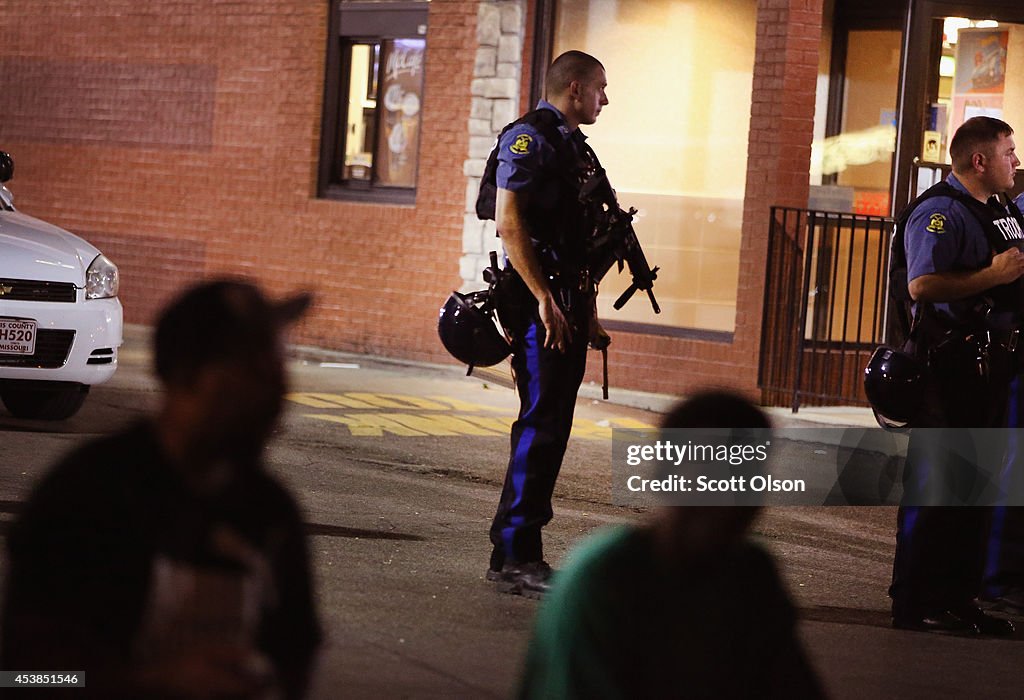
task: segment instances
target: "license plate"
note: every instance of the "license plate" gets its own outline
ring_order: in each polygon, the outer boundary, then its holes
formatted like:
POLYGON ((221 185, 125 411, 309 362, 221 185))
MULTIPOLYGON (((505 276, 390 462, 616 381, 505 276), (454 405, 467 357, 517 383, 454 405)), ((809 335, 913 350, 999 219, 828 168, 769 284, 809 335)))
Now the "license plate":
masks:
POLYGON ((0 318, 0 354, 15 354, 30 355, 34 354, 37 331, 37 324, 35 320, 19 319, 6 319, 0 318))

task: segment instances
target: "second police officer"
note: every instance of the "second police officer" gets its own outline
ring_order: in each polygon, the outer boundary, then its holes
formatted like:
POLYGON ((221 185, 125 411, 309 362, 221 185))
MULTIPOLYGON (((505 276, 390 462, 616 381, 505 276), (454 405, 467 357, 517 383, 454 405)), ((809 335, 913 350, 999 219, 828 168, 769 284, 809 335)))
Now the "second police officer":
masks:
POLYGON ((580 202, 580 187, 599 165, 578 126, 594 123, 608 100, 605 93, 607 82, 605 69, 596 58, 580 51, 569 51, 556 58, 546 73, 546 99, 502 134, 498 143, 496 223, 512 273, 504 276, 497 309, 513 345, 512 366, 521 404, 519 414, 511 430, 511 448, 503 489, 489 534, 493 547, 487 578, 498 583, 503 592, 538 597, 548 590, 551 568, 544 560, 541 529, 552 518, 552 495, 570 433, 577 393, 584 374, 588 342, 600 347, 608 342, 596 316, 596 289, 587 267, 586 244, 592 229, 585 204, 580 202))
MULTIPOLYGON (((1013 372, 1008 362, 999 362, 1021 321, 1021 277, 1024 273, 1024 255, 1019 248, 1024 236, 1024 223, 1015 207, 1008 209, 993 197, 1012 188, 1018 160, 1011 128, 1003 121, 985 116, 968 119, 955 133, 949 146, 953 173, 924 198, 919 198, 908 220, 905 235, 908 290, 915 303, 916 341, 931 363, 923 413, 913 425, 925 428, 983 428, 1004 426, 1008 387, 1013 372), (987 372, 979 373, 978 351, 991 354, 987 372), (989 348, 972 346, 972 335, 993 339, 989 348)), ((921 501, 905 500, 898 512, 896 554, 891 588, 893 623, 898 628, 944 633, 1010 635, 1014 627, 1007 621, 984 614, 974 603, 981 581, 991 508, 921 505, 921 501)), ((936 430, 911 433, 904 479, 905 491, 924 493, 941 483, 942 469, 954 484, 968 464, 956 462, 952 443, 933 450, 936 430)))
MULTIPOLYGON (((1010 387, 1007 420, 1009 432, 1006 460, 1000 482, 1001 492, 1006 494, 1008 503, 1001 503, 994 509, 987 551, 984 585, 980 596, 985 605, 994 610, 1024 616, 1024 507, 1020 507, 1020 495, 1024 493, 1024 415, 1024 372, 1019 370, 1010 387)), ((1024 193, 1013 200, 1018 210, 1024 205, 1024 193)))

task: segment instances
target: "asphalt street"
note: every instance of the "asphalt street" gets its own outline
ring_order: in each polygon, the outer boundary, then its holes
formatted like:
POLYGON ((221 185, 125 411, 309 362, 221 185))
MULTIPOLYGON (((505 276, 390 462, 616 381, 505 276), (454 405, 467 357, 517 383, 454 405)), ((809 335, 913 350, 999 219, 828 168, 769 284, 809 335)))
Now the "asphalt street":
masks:
MULTIPOLYGON (((318 602, 327 637, 314 686, 314 698, 507 697, 512 694, 537 602, 500 594, 484 578, 490 547, 487 536, 507 458, 508 426, 516 411, 517 399, 498 374, 466 379, 459 368, 409 364, 305 349, 295 350, 285 417, 267 455, 270 468, 292 489, 303 508, 314 559, 318 602)), ((895 512, 892 507, 802 507, 768 508, 754 529, 774 554, 801 612, 800 632, 831 696, 839 698, 1022 697, 1023 633, 1010 640, 952 638, 891 630, 886 592, 891 566, 895 512)), ((147 330, 130 326, 117 373, 110 383, 94 389, 81 413, 63 424, 16 420, 0 408, 0 525, 10 522, 37 479, 56 458, 79 442, 111 431, 154 408, 159 391, 148 370, 147 330)), ((655 425, 672 399, 612 390, 612 402, 599 401, 599 387, 586 386, 579 402, 574 433, 556 491, 555 519, 546 530, 546 557, 556 566, 569 548, 594 527, 644 518, 644 510, 611 504, 611 430, 655 425)), ((807 418, 839 425, 868 425, 863 410, 775 412, 777 425, 808 425, 807 418)))

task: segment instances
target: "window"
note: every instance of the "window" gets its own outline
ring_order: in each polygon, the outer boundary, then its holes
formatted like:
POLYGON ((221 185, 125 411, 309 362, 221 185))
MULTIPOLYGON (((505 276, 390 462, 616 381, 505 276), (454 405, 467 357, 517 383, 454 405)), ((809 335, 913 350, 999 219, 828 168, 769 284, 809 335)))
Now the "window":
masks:
POLYGON ((410 203, 415 200, 421 127, 427 12, 427 2, 345 2, 336 0, 332 8, 332 18, 328 48, 318 194, 322 197, 410 203))
POLYGON ((607 171, 622 206, 640 209, 634 224, 650 265, 662 267, 654 290, 663 312, 657 316, 641 294, 617 312, 610 305, 630 282, 628 274, 616 275, 614 270, 603 279, 598 303, 602 321, 619 328, 633 327, 652 333, 718 338, 734 331, 750 119, 757 4, 756 0, 646 0, 554 0, 552 56, 573 48, 591 53, 607 67, 609 103, 594 126, 583 127, 607 171))

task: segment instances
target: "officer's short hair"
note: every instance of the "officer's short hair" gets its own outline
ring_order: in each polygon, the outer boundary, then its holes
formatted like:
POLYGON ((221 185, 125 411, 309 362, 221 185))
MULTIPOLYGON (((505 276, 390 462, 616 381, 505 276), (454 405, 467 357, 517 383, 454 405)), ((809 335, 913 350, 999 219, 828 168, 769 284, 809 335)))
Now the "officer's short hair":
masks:
POLYGON ((565 52, 556 58, 548 69, 545 80, 546 91, 548 95, 553 96, 560 95, 566 92, 573 81, 584 81, 598 68, 603 69, 603 64, 593 56, 577 50, 571 50, 565 52))
POLYGON ((991 154, 991 146, 1002 136, 1009 136, 1014 133, 1012 128, 1005 122, 996 118, 985 116, 976 116, 965 121, 956 131, 950 143, 949 151, 954 172, 964 172, 970 170, 972 163, 972 154, 980 152, 986 155, 991 154))

